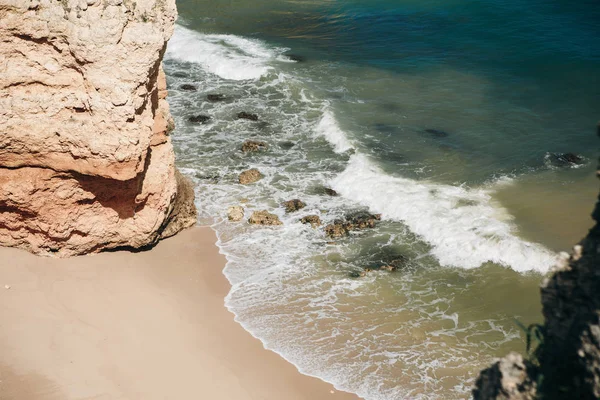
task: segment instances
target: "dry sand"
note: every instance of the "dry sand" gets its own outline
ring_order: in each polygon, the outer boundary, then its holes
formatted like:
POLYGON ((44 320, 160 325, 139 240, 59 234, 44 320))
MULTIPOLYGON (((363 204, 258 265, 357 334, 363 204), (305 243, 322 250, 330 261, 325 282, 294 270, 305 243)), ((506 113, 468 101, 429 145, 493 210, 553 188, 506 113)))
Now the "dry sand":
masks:
POLYGON ((118 252, 61 260, 37 257, 20 250, 0 248, 0 400, 141 399, 237 399, 291 399, 357 399, 355 395, 339 392, 320 380, 303 375, 278 355, 264 349, 261 343, 238 325, 222 303, 230 285, 221 273, 225 261, 215 245, 215 235, 209 228, 193 228, 161 243, 150 251, 138 253, 118 252))

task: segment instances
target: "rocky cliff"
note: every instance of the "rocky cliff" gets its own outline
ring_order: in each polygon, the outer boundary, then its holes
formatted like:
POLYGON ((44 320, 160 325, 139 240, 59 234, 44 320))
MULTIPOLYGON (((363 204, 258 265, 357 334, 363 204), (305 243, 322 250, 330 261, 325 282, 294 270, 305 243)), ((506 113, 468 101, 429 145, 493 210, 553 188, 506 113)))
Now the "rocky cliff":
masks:
POLYGON ((151 244, 196 222, 192 186, 176 171, 172 144, 168 136, 173 124, 166 98, 166 80, 161 64, 167 41, 172 34, 176 17, 175 0, 0 0, 0 245, 22 247, 37 253, 69 256, 125 246, 137 248, 151 244))
MULTIPOLYGON (((482 372, 477 380, 473 393, 475 400, 502 399, 520 400, 537 399, 551 400, 556 399, 600 399, 600 197, 591 216, 597 222, 585 238, 574 248, 571 254, 563 253, 561 259, 548 278, 542 283, 541 294, 545 323, 538 328, 541 343, 530 362, 517 353, 512 353, 482 372)), ((597 133, 600 137, 600 123, 597 133)), ((597 173, 600 178, 600 166, 597 173)))

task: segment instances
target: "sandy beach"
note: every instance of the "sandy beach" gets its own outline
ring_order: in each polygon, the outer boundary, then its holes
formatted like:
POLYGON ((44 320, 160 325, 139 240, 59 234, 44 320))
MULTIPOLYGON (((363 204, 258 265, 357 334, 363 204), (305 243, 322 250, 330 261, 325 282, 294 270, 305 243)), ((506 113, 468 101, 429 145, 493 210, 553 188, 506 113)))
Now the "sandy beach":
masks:
POLYGON ((215 233, 208 228, 193 228, 160 243, 150 251, 135 253, 123 251, 66 259, 40 258, 21 250, 0 247, 0 400, 145 399, 358 399, 355 395, 337 391, 332 386, 317 379, 303 375, 278 355, 263 348, 262 343, 240 327, 222 303, 230 285, 222 274, 225 261, 215 245, 215 233))

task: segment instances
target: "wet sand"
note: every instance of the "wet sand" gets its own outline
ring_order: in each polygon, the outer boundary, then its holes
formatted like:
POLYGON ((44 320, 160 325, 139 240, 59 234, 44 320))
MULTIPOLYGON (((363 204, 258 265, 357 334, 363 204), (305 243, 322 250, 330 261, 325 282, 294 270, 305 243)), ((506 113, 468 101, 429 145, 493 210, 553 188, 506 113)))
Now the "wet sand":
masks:
POLYGON ((332 386, 317 379, 303 375, 278 355, 263 348, 262 343, 240 327, 222 304, 230 285, 221 273, 225 260, 215 245, 215 233, 207 228, 193 228, 160 243, 150 251, 135 253, 123 251, 61 260, 37 257, 21 250, 0 248, 0 400, 141 399, 314 399, 358 399, 355 395, 337 391, 332 386))

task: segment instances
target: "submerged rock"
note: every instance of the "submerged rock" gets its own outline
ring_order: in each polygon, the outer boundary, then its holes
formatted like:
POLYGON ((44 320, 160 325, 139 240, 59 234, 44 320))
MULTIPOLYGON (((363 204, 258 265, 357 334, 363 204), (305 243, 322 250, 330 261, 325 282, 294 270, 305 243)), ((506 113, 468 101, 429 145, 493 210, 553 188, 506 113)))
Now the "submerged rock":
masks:
POLYGON ((324 186, 316 186, 314 190, 315 192, 315 194, 322 195, 326 195, 330 196, 335 197, 339 195, 336 191, 328 187, 324 186))
POLYGON ((324 193, 330 196, 335 197, 340 195, 334 190, 330 188, 325 187, 324 189, 324 193))
POLYGON ((244 184, 250 184, 259 181, 264 176, 256 169, 251 169, 249 170, 243 171, 239 176, 239 183, 244 184))
POLYGON ((237 114, 237 118, 240 119, 245 119, 253 121, 258 121, 258 115, 256 114, 245 112, 241 112, 237 114))
POLYGON ((375 228, 377 221, 381 221, 381 214, 358 213, 347 217, 347 225, 349 230, 359 230, 369 228, 375 228))
POLYGON ((268 122, 264 121, 260 121, 255 125, 256 127, 257 128, 261 130, 265 130, 267 129, 272 125, 268 122))
POLYGON ((286 54, 286 55, 290 60, 298 62, 304 62, 306 61, 306 57, 301 55, 295 54, 286 54))
POLYGON ((545 158, 548 160, 551 165, 558 167, 567 167, 575 165, 579 165, 583 163, 584 159, 583 157, 573 153, 548 153, 545 158))
POLYGON ((267 143, 260 141, 248 140, 243 143, 241 147, 242 152, 255 152, 263 150, 267 150, 268 146, 267 143))
POLYGON ((366 277, 369 273, 373 272, 373 269, 369 268, 366 268, 361 271, 354 271, 350 272, 349 277, 354 278, 359 278, 366 277))
POLYGON ((274 214, 272 214, 265 210, 260 211, 255 211, 251 216, 248 221, 251 224, 265 225, 268 226, 283 225, 278 216, 274 214))
POLYGON ((218 175, 208 174, 204 174, 198 173, 195 175, 197 179, 204 181, 206 181, 212 183, 218 183, 220 180, 220 176, 218 175))
POLYGON ((373 271, 371 268, 365 268, 364 270, 359 273, 360 278, 361 277, 364 277, 368 275, 369 273, 373 271))
POLYGON ((407 261, 406 257, 402 256, 398 258, 390 261, 380 267, 379 269, 391 272, 396 271, 406 266, 407 262, 407 261))
POLYGON ((181 90, 188 91, 197 91, 197 87, 193 85, 189 84, 182 84, 180 87, 181 90))
POLYGON ((433 129, 425 129, 424 132, 428 133, 434 136, 440 138, 449 136, 449 133, 446 132, 441 130, 433 129))
POLYGON ((304 224, 310 224, 312 228, 316 228, 322 224, 320 217, 317 215, 309 215, 300 219, 300 222, 304 224))
POLYGON ((298 199, 291 199, 293 200, 285 201, 282 205, 284 206, 286 213, 291 213, 299 210, 307 206, 306 205, 305 203, 298 199))
POLYGON ((284 150, 288 150, 295 146, 295 143, 294 143, 290 141, 279 142, 279 147, 284 150))
POLYGON ((226 96, 222 94, 208 94, 207 96, 207 100, 213 102, 223 101, 226 100, 226 96))
POLYGON ((395 125, 388 124, 382 123, 377 123, 373 126, 377 131, 385 133, 394 133, 398 131, 398 127, 395 125))
POLYGON ((241 221, 244 217, 244 211, 243 207, 239 206, 232 206, 228 208, 228 217, 229 221, 236 222, 241 221))
POLYGON ((195 116, 190 116, 187 120, 193 123, 199 123, 203 124, 207 122, 211 119, 211 117, 206 115, 199 115, 195 116))

